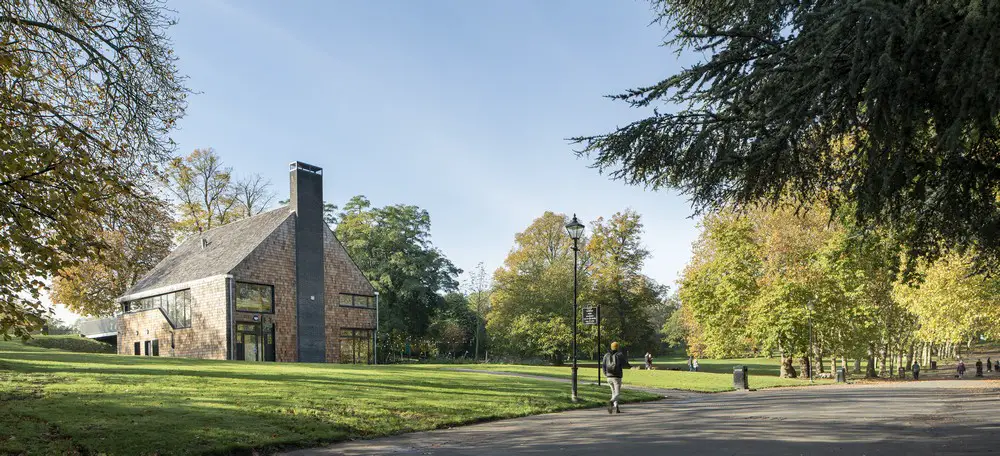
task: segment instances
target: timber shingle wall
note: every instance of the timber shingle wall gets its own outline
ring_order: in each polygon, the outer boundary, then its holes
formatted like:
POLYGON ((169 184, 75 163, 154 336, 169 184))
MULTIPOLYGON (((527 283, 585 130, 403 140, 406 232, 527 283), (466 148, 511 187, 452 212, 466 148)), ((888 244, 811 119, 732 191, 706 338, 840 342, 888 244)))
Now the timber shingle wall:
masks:
POLYGON ((153 309, 125 314, 119 317, 118 354, 133 354, 134 342, 139 342, 143 346, 146 341, 159 340, 159 355, 212 359, 226 359, 227 353, 225 304, 226 300, 226 280, 224 276, 217 276, 191 283, 191 327, 174 329, 160 309, 153 309), (173 337, 173 348, 171 348, 171 337, 173 337))
POLYGON ((324 240, 325 283, 326 357, 327 362, 338 362, 340 354, 340 328, 375 329, 375 309, 340 307, 339 302, 339 293, 363 295, 374 295, 374 289, 349 256, 344 248, 330 230, 326 230, 324 240))
POLYGON ((295 251, 295 238, 294 234, 295 217, 289 217, 248 256, 232 271, 233 280, 274 285, 275 327, 275 359, 280 362, 293 362, 297 360, 296 326, 295 251))

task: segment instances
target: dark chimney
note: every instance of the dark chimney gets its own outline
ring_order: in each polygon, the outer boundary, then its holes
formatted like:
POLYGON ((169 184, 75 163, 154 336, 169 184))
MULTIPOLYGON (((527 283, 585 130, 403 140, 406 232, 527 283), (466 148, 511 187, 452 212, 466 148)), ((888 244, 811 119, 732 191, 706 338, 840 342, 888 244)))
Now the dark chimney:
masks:
POLYGON ((296 297, 298 362, 325 362, 326 340, 325 336, 324 261, 324 234, 326 228, 323 215, 322 168, 299 162, 290 163, 290 205, 296 215, 295 238, 296 264, 296 297))

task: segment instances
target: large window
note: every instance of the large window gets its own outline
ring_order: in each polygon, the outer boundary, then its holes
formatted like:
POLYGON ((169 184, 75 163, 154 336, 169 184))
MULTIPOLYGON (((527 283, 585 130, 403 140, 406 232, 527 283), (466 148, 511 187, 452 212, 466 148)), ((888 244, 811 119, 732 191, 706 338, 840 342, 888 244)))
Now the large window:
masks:
POLYGON ((375 308, 375 300, 374 296, 357 295, 349 294, 339 294, 339 305, 346 307, 354 307, 375 308))
POLYGON ((373 360, 374 342, 373 331, 365 329, 341 329, 340 336, 340 363, 347 364, 371 364, 373 360))
POLYGON ((266 285, 238 282, 236 284, 236 310, 241 311, 264 313, 274 313, 274 286, 266 285))
POLYGON ((143 298, 125 303, 124 310, 127 312, 134 312, 158 308, 162 309, 171 323, 176 328, 187 328, 191 326, 191 309, 192 301, 190 289, 186 289, 175 292, 143 298))

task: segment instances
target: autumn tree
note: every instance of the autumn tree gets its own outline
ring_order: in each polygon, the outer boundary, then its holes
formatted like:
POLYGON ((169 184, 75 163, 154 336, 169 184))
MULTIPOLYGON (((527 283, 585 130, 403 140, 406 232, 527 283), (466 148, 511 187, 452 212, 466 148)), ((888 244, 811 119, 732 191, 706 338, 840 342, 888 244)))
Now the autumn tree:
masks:
POLYGON ((52 279, 51 301, 65 305, 76 314, 94 316, 110 316, 119 310, 116 300, 169 253, 172 242, 171 218, 166 203, 152 199, 134 213, 102 229, 97 235, 106 247, 102 249, 93 257, 59 270, 52 279))
MULTIPOLYGON (((564 231, 568 218, 563 214, 546 212, 523 231, 515 235, 515 245, 506 258, 503 266, 496 270, 493 277, 493 292, 490 297, 490 309, 487 319, 487 329, 495 348, 509 355, 520 357, 545 356, 558 363, 571 355, 571 330, 573 319, 573 242, 564 231)), ((588 281, 589 256, 585 249, 581 249, 578 267, 581 289, 586 289, 588 281)), ((580 242, 581 248, 588 243, 584 237, 580 242)))
POLYGON ((45 290, 47 277, 98 257, 107 246, 104 233, 149 198, 151 181, 169 158, 173 145, 168 136, 185 109, 184 78, 179 75, 166 31, 174 21, 161 2, 150 0, 110 0, 98 2, 33 1, 15 0, 0 3, 0 112, 0 229, 0 337, 25 336, 42 323, 43 312, 40 296, 45 290))
POLYGON ((859 232, 837 214, 819 210, 802 212, 786 206, 777 210, 761 209, 742 215, 729 211, 706 217, 703 223, 704 230, 695 246, 692 262, 684 272, 680 291, 683 313, 679 318, 687 317, 688 346, 708 356, 739 356, 757 351, 778 352, 782 355, 782 376, 796 376, 792 359, 799 358, 801 365, 800 375, 808 376, 812 370, 825 371, 823 360, 830 355, 839 358, 844 368, 848 357, 869 359, 869 374, 873 376, 876 357, 880 366, 901 356, 912 339, 914 317, 893 298, 891 291, 899 270, 899 248, 887 238, 876 232, 859 232))
POLYGON ((702 231, 693 248, 693 258, 683 271, 678 293, 682 308, 690 317, 691 321, 688 325, 689 340, 688 345, 693 354, 700 356, 721 357, 737 357, 749 352, 754 344, 750 339, 750 322, 747 307, 759 297, 759 278, 764 272, 753 227, 749 220, 727 213, 705 216, 701 223, 702 231))
POLYGON ((971 253, 951 252, 932 263, 923 261, 919 268, 919 281, 895 284, 895 296, 920 319, 916 337, 922 342, 952 347, 957 355, 961 345, 980 336, 995 338, 1000 335, 995 323, 1000 317, 1000 307, 996 303, 996 298, 1000 292, 1000 281, 994 276, 978 274, 971 253))
POLYGON ((189 156, 175 158, 171 161, 165 176, 165 184, 175 200, 179 217, 176 223, 177 229, 182 233, 194 233, 211 229, 239 219, 249 217, 260 213, 270 205, 274 198, 270 183, 257 174, 242 178, 235 178, 232 169, 224 164, 221 157, 212 149, 195 149, 189 156))
MULTIPOLYGON (((631 209, 612 215, 609 219, 599 218, 591 224, 592 228, 591 236, 586 246, 590 264, 588 287, 583 297, 588 304, 601 306, 601 327, 608 338, 616 338, 626 352, 633 347, 643 351, 653 350, 657 345, 656 327, 651 324, 650 316, 657 306, 661 304, 665 289, 643 274, 642 269, 650 254, 642 242, 643 227, 640 215, 631 209)), ((587 328, 587 334, 594 332, 593 328, 587 328)))
POLYGON ((604 134, 576 138, 584 154, 603 172, 631 184, 680 189, 700 211, 794 198, 800 203, 850 209, 852 219, 863 228, 882 227, 908 245, 911 258, 936 255, 940 247, 978 247, 981 254, 994 260, 1000 257, 1000 140, 1000 78, 996 77, 1000 62, 994 32, 1000 25, 1000 7, 996 2, 903 0, 889 2, 764 0, 749 2, 714 0, 651 0, 654 21, 666 29, 666 48, 698 59, 661 80, 610 97, 652 114, 604 134))

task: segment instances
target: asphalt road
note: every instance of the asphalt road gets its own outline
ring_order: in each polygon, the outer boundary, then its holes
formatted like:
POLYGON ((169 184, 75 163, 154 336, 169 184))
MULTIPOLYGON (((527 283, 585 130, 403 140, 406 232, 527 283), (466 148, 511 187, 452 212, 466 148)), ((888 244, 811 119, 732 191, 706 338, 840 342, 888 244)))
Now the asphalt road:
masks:
POLYGON ((790 388, 702 395, 688 395, 624 407, 622 414, 609 416, 605 409, 577 410, 372 440, 344 443, 325 448, 296 451, 288 455, 491 455, 536 454, 596 455, 814 455, 830 454, 905 455, 1000 454, 1000 381, 968 379, 790 388))

